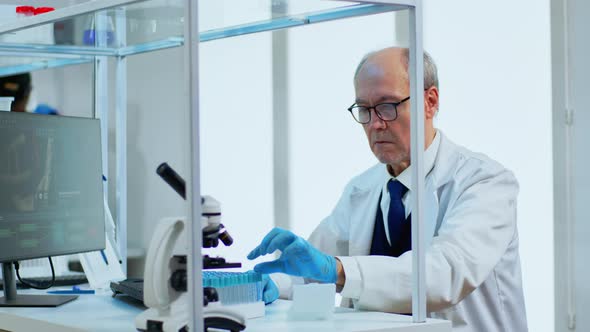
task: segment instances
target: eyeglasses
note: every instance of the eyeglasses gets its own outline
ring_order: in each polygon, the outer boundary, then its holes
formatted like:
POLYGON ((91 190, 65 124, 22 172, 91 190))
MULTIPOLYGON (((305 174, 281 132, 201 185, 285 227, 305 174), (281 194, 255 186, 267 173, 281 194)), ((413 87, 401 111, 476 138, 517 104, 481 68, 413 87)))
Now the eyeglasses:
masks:
POLYGON ((353 117, 358 123, 365 124, 369 123, 371 120, 371 109, 375 110, 375 113, 381 120, 386 121, 394 121, 397 117, 397 107, 404 102, 410 99, 410 95, 409 97, 403 99, 399 102, 387 103, 381 103, 371 107, 364 106, 360 106, 355 103, 348 108, 348 110, 352 115, 353 117))

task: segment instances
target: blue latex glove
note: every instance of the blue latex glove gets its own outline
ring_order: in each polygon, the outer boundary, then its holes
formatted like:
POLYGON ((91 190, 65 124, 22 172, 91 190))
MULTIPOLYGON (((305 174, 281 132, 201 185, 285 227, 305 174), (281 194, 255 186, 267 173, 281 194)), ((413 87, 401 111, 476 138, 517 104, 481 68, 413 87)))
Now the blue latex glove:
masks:
POLYGON ((277 286, 274 282, 269 276, 268 274, 263 274, 262 278, 263 290, 263 300, 265 304, 269 304, 273 302, 279 298, 279 290, 277 286))
POLYGON ((305 240, 289 231, 279 228, 275 228, 265 236, 260 245, 250 252, 247 258, 251 260, 264 255, 272 253, 276 250, 282 251, 281 256, 276 260, 257 264, 254 268, 256 272, 265 274, 279 272, 291 275, 304 277, 327 283, 335 283, 337 280, 336 259, 319 251, 305 240))

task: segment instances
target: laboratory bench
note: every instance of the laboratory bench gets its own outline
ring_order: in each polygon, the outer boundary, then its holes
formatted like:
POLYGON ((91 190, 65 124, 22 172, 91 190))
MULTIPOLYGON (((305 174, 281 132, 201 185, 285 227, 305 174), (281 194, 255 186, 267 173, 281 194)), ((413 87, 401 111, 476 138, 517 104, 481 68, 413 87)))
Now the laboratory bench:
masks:
MULTIPOLYGON (((78 299, 55 308, 0 308, 0 331, 26 332, 35 331, 55 332, 94 331, 135 331, 134 318, 146 308, 124 298, 112 298, 110 291, 102 294, 81 294, 78 299)), ((279 300, 266 306, 266 317, 252 319, 247 321, 246 331, 250 332, 269 331, 323 331, 346 332, 376 331, 383 332, 389 331, 396 332, 451 332, 450 322, 441 320, 429 319, 424 323, 412 323, 412 316, 375 312, 357 311, 352 309, 336 307, 332 319, 322 320, 298 321, 288 320, 287 313, 291 305, 291 301, 279 300)), ((19 291, 19 293, 45 293, 41 291, 19 291)))

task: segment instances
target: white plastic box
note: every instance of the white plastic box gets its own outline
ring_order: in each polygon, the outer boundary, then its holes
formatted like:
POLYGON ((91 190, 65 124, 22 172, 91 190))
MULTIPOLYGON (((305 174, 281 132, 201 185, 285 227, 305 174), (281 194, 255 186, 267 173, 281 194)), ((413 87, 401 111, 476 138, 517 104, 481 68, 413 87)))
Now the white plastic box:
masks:
POLYGON ((14 99, 14 97, 0 97, 0 111, 11 111, 11 105, 14 99))

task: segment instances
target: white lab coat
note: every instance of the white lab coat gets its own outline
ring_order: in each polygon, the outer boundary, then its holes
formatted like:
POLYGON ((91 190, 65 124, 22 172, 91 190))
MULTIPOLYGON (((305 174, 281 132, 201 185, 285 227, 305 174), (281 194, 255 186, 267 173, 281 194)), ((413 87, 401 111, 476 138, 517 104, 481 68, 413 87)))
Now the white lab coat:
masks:
MULTIPOLYGON (((440 132, 441 140, 433 169, 426 176, 425 228, 428 247, 426 254, 427 309, 429 317, 451 320, 455 332, 482 332, 495 331, 518 332, 527 331, 526 315, 523 295, 516 223, 516 203, 518 184, 512 173, 486 156, 472 152, 453 143, 440 132)), ((388 312, 411 313, 412 265, 411 251, 397 257, 369 256, 374 224, 383 183, 390 177, 383 164, 378 164, 350 181, 333 212, 317 227, 308 240, 323 252, 340 257, 346 274, 346 284, 341 293, 345 301, 360 309, 388 312)), ((282 295, 289 293, 290 283, 275 277, 282 295)))

